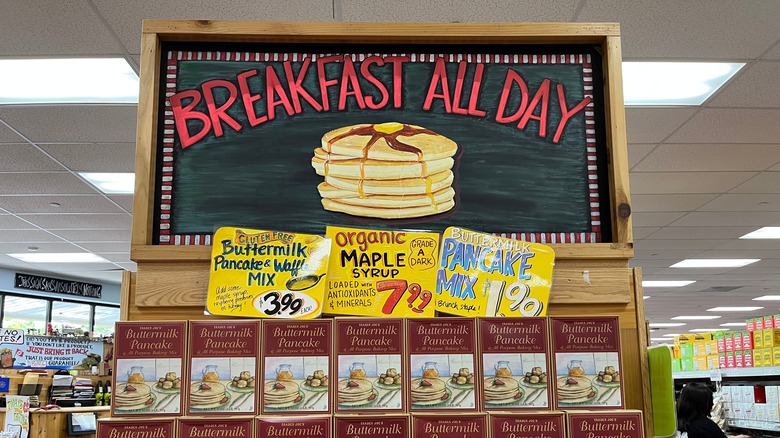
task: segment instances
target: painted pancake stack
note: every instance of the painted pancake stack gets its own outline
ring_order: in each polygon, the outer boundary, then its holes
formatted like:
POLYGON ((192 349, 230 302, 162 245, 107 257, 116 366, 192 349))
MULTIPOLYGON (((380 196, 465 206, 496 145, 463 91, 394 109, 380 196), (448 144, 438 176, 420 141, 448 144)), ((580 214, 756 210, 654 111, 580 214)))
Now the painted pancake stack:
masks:
POLYGON ((376 125, 362 124, 339 128, 325 134, 322 138, 322 146, 316 149, 311 163, 317 173, 326 179, 318 186, 324 209, 357 216, 396 219, 427 216, 446 212, 454 207, 455 192, 451 185, 454 178, 452 171, 457 144, 448 138, 422 127, 391 122, 376 125))

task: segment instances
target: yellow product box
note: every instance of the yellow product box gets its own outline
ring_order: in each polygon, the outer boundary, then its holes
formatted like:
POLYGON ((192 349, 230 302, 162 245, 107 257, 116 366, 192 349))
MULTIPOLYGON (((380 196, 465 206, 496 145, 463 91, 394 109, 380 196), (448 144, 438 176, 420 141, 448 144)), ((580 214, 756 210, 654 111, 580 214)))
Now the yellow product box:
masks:
POLYGON ((680 346, 677 344, 672 346, 672 356, 674 359, 678 359, 682 357, 680 346))
POLYGON ((755 349, 759 349, 763 348, 763 330, 756 330, 752 332, 753 342, 753 348, 755 349))
POLYGON ((708 354, 708 341, 694 341, 693 344, 693 356, 698 358, 702 357, 706 357, 708 354))
POLYGON ((468 317, 492 316, 521 317, 546 316, 555 258, 554 250, 549 246, 505 238, 455 227, 449 227, 443 232, 438 269, 435 274, 436 285, 434 298, 437 312, 468 317))
POLYGON ((715 355, 708 355, 707 358, 707 369, 711 370, 718 369, 719 369, 719 358, 718 354, 713 354, 715 355))
POLYGON ((237 317, 292 319, 310 319, 318 317, 322 314, 328 262, 331 245, 329 240, 317 235, 227 227, 222 227, 215 232, 211 256, 211 265, 206 304, 209 314, 237 317))
POLYGON ((709 332, 700 333, 682 334, 675 338, 675 342, 679 344, 691 343, 701 341, 709 341, 713 340, 713 333, 709 332))
POLYGON ((763 349, 762 350, 762 358, 763 366, 767 367, 770 366, 774 366, 773 357, 773 348, 765 348, 763 349))
POLYGON ((713 355, 717 355, 718 351, 719 352, 718 348, 718 344, 717 340, 713 340, 711 341, 707 341, 707 354, 708 356, 713 355))
POLYGON ((436 270, 438 265, 439 245, 439 233, 375 230, 327 226, 325 235, 332 243, 328 269, 326 294, 323 314, 380 317, 433 317, 435 310, 436 270))
POLYGON ((775 347, 771 349, 772 353, 772 362, 771 366, 780 366, 780 347, 775 347))
POLYGON ((709 369, 708 366, 708 359, 705 355, 705 357, 695 357, 694 360, 694 367, 696 371, 701 371, 709 369))
POLYGON ((763 329, 763 347, 765 348, 780 347, 780 328, 772 328, 768 329, 763 329))

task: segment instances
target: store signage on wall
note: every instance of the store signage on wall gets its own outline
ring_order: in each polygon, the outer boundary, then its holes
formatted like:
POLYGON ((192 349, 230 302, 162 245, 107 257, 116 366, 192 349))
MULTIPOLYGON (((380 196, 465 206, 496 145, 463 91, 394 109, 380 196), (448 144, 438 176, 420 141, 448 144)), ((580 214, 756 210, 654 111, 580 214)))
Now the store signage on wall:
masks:
POLYGON ((435 293, 436 307, 440 312, 464 316, 522 316, 529 317, 546 315, 554 262, 554 250, 548 246, 508 239, 451 226, 445 232, 442 239, 439 269, 437 273, 435 293))
POLYGON ((57 369, 79 369, 90 370, 92 365, 96 365, 92 359, 103 355, 103 342, 80 338, 53 337, 43 336, 25 336, 23 343, 0 342, 0 368, 13 368, 17 369, 34 368, 57 369))
POLYGON ((325 282, 323 278, 327 271, 331 241, 320 236, 274 231, 221 227, 214 235, 215 241, 212 250, 210 278, 207 296, 207 311, 212 314, 241 317, 306 319, 318 317, 322 313, 325 282))
POLYGON ((435 288, 435 275, 438 259, 439 233, 371 230, 337 227, 327 227, 326 236, 332 243, 326 290, 325 313, 343 315, 417 317, 433 317, 435 305, 432 292, 435 288))
POLYGON ((76 281, 52 278, 26 274, 16 273, 14 284, 15 288, 46 292, 58 293, 98 299, 102 298, 102 285, 87 283, 76 281))
POLYGON ((225 43, 211 51, 171 43, 164 52, 159 107, 165 122, 160 124, 159 136, 155 244, 211 245, 215 227, 241 218, 243 223, 320 235, 327 224, 344 223, 394 230, 404 227, 442 232, 449 223, 532 242, 549 243, 599 242, 609 238, 607 182, 601 65, 600 55, 589 46, 471 46, 472 53, 462 53, 463 46, 402 46, 276 45, 252 46, 225 43))

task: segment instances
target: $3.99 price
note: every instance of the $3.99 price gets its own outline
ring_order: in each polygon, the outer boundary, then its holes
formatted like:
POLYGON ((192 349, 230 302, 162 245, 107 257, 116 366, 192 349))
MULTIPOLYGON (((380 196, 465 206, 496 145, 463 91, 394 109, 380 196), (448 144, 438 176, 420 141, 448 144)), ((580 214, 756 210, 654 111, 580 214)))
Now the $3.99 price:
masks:
POLYGON ((291 317, 297 314, 304 307, 304 300, 299 297, 295 297, 295 294, 291 292, 279 292, 275 291, 264 295, 260 300, 260 310, 268 316, 287 317, 291 317))
POLYGON ((388 297, 382 307, 382 314, 391 315, 398 304, 406 293, 410 293, 406 300, 408 306, 414 313, 423 313, 426 306, 428 306, 432 299, 431 291, 423 290, 419 284, 415 283, 410 284, 405 280, 384 280, 376 282, 376 288, 377 292, 382 292, 391 291, 388 297))

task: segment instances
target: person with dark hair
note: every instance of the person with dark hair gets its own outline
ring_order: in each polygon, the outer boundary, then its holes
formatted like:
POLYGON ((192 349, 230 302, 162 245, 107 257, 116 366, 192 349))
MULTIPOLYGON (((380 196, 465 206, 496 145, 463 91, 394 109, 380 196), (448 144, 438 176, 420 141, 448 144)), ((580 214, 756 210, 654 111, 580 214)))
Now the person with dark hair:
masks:
MULTIPOLYGON (((677 427, 682 436, 686 436, 689 438, 727 438, 727 436, 709 416, 713 407, 713 394, 710 388, 706 385, 694 382, 684 386, 681 392, 677 405, 677 427)), ((734 438, 751 438, 746 435, 739 435, 734 438)))

